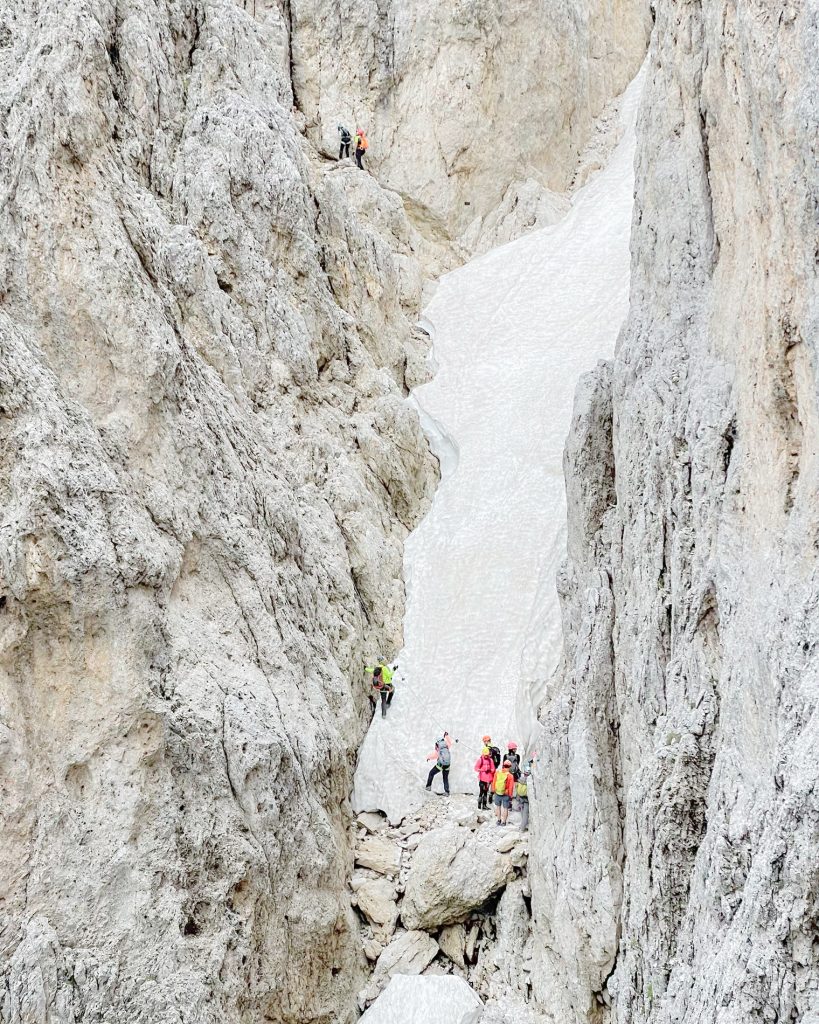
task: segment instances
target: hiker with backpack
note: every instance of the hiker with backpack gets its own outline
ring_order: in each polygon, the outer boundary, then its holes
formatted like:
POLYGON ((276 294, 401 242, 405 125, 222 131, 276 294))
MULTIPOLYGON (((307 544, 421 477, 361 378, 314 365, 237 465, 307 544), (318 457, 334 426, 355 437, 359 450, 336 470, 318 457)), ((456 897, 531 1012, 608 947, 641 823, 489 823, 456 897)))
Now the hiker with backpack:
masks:
POLYGON ((522 832, 528 830, 529 810, 529 803, 528 786, 531 775, 532 762, 530 760, 525 766, 521 777, 516 784, 516 795, 519 802, 519 807, 521 814, 519 827, 522 832))
POLYGON ((496 769, 501 766, 501 755, 498 747, 492 744, 490 735, 482 736, 483 744, 489 748, 489 753, 496 769))
POLYGON ((448 732, 444 732, 443 736, 435 742, 435 750, 427 757, 426 761, 436 760, 428 775, 426 790, 431 791, 433 780, 439 771, 442 776, 445 796, 449 796, 449 772, 451 764, 451 739, 448 732))
POLYGON ((521 772, 521 762, 520 757, 517 752, 517 744, 513 741, 509 741, 507 752, 504 759, 509 761, 511 771, 516 782, 520 778, 521 772))
POLYGON ((348 159, 350 156, 350 147, 352 139, 351 133, 349 131, 344 125, 338 124, 337 129, 340 134, 340 147, 338 160, 342 160, 346 156, 348 159))
POLYGON ((510 764, 509 760, 504 760, 502 767, 495 774, 492 785, 493 799, 496 817, 496 825, 505 827, 507 823, 511 799, 515 791, 515 781, 510 770, 510 764))
POLYGON ((371 700, 374 709, 380 696, 382 714, 382 718, 386 718, 387 708, 391 705, 394 694, 394 687, 393 680, 394 669, 389 667, 384 658, 379 658, 375 666, 365 668, 365 674, 372 674, 372 689, 371 700))
POLYGON ((479 787, 478 808, 489 810, 488 804, 489 792, 495 773, 496 767, 488 746, 484 746, 481 755, 474 766, 474 770, 478 773, 479 781, 479 787))
POLYGON ((355 160, 359 169, 364 170, 363 166, 362 159, 369 146, 366 135, 363 129, 359 128, 356 130, 355 143, 355 160))

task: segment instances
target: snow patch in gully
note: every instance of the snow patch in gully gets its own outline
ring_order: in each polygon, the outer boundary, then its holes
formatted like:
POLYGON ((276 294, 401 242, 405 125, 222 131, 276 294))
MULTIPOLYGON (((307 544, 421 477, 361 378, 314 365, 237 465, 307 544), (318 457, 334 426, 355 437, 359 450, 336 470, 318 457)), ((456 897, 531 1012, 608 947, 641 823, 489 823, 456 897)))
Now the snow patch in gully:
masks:
POLYGON ((561 643, 555 575, 565 553, 565 500, 562 461, 577 377, 611 354, 628 306, 636 114, 644 75, 642 71, 624 94, 621 111, 623 134, 607 167, 574 196, 570 212, 558 224, 532 233, 473 261, 443 278, 423 316, 432 337, 436 377, 412 393, 432 448, 441 461, 442 479, 430 511, 406 543, 404 566, 407 594, 404 649, 400 654, 394 702, 387 718, 375 717, 361 750, 353 797, 355 810, 382 810, 395 823, 420 806, 424 798, 425 758, 445 729, 453 736, 451 785, 455 791, 477 791, 473 765, 485 732, 502 748, 513 738, 525 749, 534 732, 537 698, 558 660, 561 643))

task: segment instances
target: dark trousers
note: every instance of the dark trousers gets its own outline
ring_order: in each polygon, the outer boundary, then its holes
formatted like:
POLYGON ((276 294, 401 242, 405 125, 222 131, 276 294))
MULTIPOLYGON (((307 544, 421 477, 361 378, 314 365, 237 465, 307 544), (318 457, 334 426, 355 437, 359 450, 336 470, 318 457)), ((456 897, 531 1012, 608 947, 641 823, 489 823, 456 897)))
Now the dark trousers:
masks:
POLYGON ((365 152, 365 149, 356 148, 355 153, 355 160, 357 165, 359 169, 363 169, 362 159, 365 152))
POLYGON ((429 773, 427 781, 427 788, 430 788, 437 773, 440 771, 442 775, 444 789, 445 793, 449 794, 449 784, 448 779, 449 771, 449 767, 442 767, 437 764, 432 767, 429 773))
POLYGON ((479 781, 479 796, 478 807, 484 809, 488 809, 489 781, 479 781))
POLYGON ((340 145, 339 160, 345 157, 350 157, 350 142, 342 141, 340 145))
POLYGON ((386 717, 387 708, 391 705, 394 694, 394 687, 387 688, 385 687, 379 690, 381 705, 382 717, 386 717))

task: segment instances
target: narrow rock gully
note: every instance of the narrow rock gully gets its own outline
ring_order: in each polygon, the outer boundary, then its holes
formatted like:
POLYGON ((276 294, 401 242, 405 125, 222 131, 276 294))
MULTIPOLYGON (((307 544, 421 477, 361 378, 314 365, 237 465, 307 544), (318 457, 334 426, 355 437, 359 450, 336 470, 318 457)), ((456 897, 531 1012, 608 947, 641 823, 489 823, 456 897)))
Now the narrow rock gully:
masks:
MULTIPOLYGON (((531 923, 527 873, 528 841, 513 810, 507 828, 497 828, 493 812, 478 811, 475 765, 486 732, 501 750, 514 738, 525 761, 537 749, 537 708, 560 653, 560 628, 555 576, 565 551, 565 501, 561 462, 577 379, 600 359, 610 357, 627 310, 636 113, 642 86, 642 71, 619 100, 619 118, 609 119, 619 136, 606 166, 572 197, 570 209, 559 222, 486 254, 443 278, 423 317, 433 343, 434 379, 412 393, 443 473, 430 513, 407 540, 404 568, 407 597, 404 650, 399 653, 395 698, 387 718, 375 717, 361 748, 353 796, 357 847, 350 896, 361 917, 364 950, 373 972, 358 1000, 367 1024, 408 1024, 442 1015, 453 1024, 545 1021, 530 1003, 531 923), (426 755, 446 729, 452 737, 451 799, 425 792, 426 755)), ((533 828, 537 828, 537 766, 532 792, 533 828)))

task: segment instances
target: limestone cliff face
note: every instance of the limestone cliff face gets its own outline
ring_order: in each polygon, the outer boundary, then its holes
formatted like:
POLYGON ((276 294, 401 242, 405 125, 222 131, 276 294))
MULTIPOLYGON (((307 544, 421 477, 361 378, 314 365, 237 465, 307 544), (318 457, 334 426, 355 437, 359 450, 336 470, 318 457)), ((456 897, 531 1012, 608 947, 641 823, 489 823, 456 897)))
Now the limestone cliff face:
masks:
POLYGON ((564 608, 565 655, 542 714, 544 746, 530 865, 539 957, 535 978, 539 996, 563 1021, 672 1022, 819 1021, 819 951, 817 945, 819 806, 819 670, 818 446, 816 223, 819 34, 812 4, 741 5, 709 0, 700 4, 658 4, 638 157, 631 310, 614 361, 583 379, 565 461, 569 511, 568 561, 559 584, 564 608))
POLYGON ((252 17, 232 2, 60 2, 7 6, 0 16, 0 183, 0 424, 0 678, 2 789, 0 844, 0 1018, 6 1022, 336 1021, 346 1019, 361 983, 363 959, 344 885, 353 861, 346 839, 351 768, 364 725, 362 658, 401 642, 403 540, 437 479, 416 419, 403 400, 407 362, 418 359, 410 333, 422 283, 401 204, 353 170, 322 174, 292 116, 285 27, 275 7, 252 17))
MULTIPOLYGON (((383 182, 402 193, 416 222, 428 236, 458 237, 470 249, 487 248, 486 229, 494 229, 492 214, 501 204, 508 214, 517 209, 518 232, 551 197, 568 186, 595 119, 633 77, 644 58, 651 18, 647 0, 514 0, 347 0, 331 4, 318 0, 289 0, 292 69, 296 100, 305 117, 310 138, 328 154, 337 154, 339 120, 353 130, 358 122, 367 129, 371 145, 368 160, 383 182)), ((508 230, 497 235, 502 242, 516 234, 508 230)))

